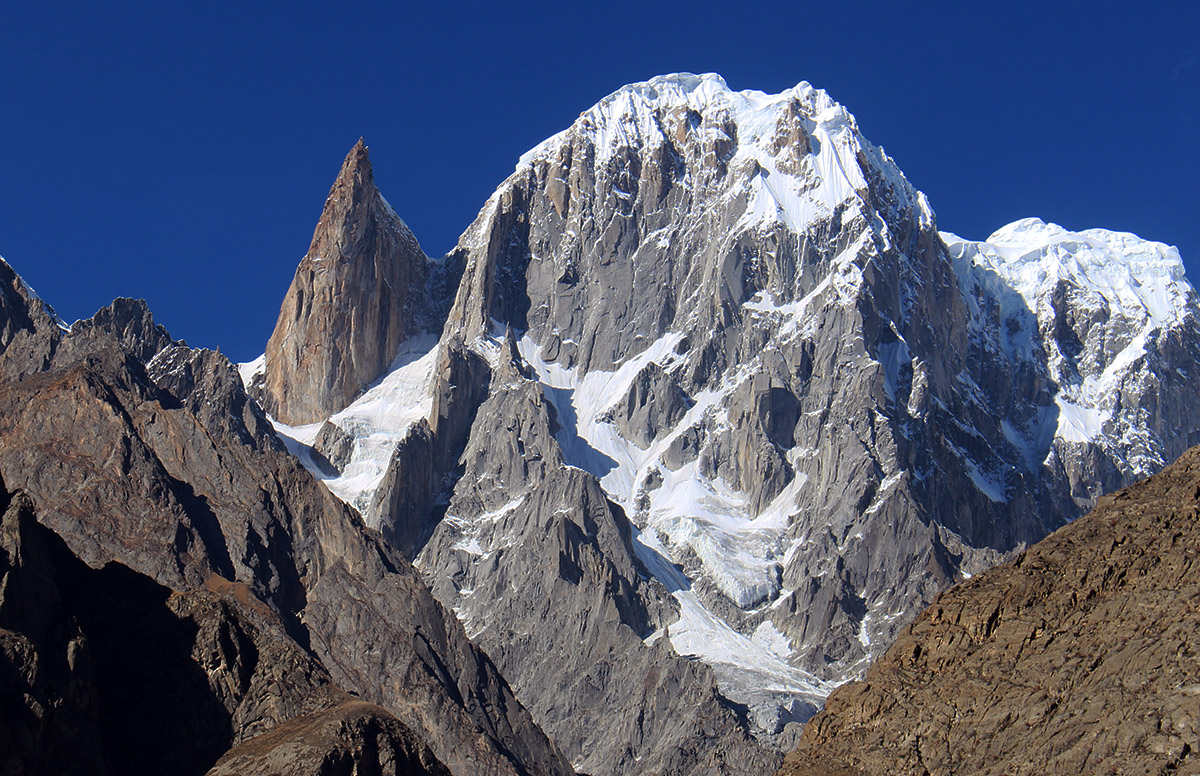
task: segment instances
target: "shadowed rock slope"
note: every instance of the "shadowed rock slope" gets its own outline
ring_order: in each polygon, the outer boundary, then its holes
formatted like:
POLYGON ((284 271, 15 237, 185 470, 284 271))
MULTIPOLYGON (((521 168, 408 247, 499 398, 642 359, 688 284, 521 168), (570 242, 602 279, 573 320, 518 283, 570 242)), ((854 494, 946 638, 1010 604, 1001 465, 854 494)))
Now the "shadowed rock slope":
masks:
POLYGON ((239 604, 228 585, 179 594, 117 563, 93 570, 73 555, 60 538, 38 523, 27 495, 0 493, 8 505, 0 522, 0 707, 4 724, 0 726, 0 773, 101 773, 144 772, 201 773, 229 746, 291 717, 336 705, 346 694, 334 686, 326 670, 282 633, 275 618, 239 604))
POLYGON ((242 586, 214 578, 206 588, 179 594, 115 562, 95 571, 74 556, 59 537, 36 522, 31 501, 23 494, 10 495, 0 487, 0 500, 9 502, 0 521, 0 719, 0 773, 99 774, 145 772, 199 774, 233 744, 214 773, 352 773, 448 773, 416 735, 382 708, 358 701, 335 686, 322 665, 285 635, 269 609, 252 601, 242 586))
POLYGON ((1007 564, 943 593, 902 635, 862 681, 843 686, 830 696, 826 708, 807 725, 798 748, 787 759, 780 776, 863 776, 870 774, 1198 773, 1200 738, 1200 573, 1200 448, 1193 448, 1160 474, 1103 499, 1092 513, 1066 526, 1007 564))
POLYGON ((234 585, 244 605, 273 619, 275 632, 312 657, 338 686, 388 710, 416 733, 455 774, 568 774, 571 769, 542 734, 488 658, 469 641, 460 623, 434 600, 409 563, 315 481, 283 448, 257 405, 246 396, 235 368, 220 354, 174 343, 152 320, 143 303, 121 302, 67 331, 4 263, 0 263, 0 475, 8 488, 23 491, 36 508, 39 521, 59 536, 73 555, 95 570, 116 562, 169 591, 185 594, 215 586, 234 585), (155 343, 158 347, 131 349, 123 343, 155 343))

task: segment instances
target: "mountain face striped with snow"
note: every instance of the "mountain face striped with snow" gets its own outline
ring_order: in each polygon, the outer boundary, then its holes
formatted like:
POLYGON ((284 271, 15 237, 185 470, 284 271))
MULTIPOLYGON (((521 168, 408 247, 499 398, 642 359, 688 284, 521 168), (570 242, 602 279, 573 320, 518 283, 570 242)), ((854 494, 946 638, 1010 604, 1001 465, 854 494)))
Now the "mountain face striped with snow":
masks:
POLYGON ((1127 235, 1096 230, 1077 234, 1034 220, 1018 221, 980 244, 938 232, 930 205, 841 105, 806 83, 777 95, 732 91, 718 76, 684 74, 623 87, 521 158, 450 254, 435 264, 447 279, 428 300, 435 324, 400 347, 392 366, 360 397, 316 424, 276 427, 314 474, 415 561, 436 596, 490 655, 539 724, 577 769, 595 774, 704 772, 715 764, 741 772, 768 767, 837 683, 859 676, 937 591, 986 568, 1079 514, 1100 494, 1152 473, 1200 440, 1200 316, 1176 250, 1127 235))

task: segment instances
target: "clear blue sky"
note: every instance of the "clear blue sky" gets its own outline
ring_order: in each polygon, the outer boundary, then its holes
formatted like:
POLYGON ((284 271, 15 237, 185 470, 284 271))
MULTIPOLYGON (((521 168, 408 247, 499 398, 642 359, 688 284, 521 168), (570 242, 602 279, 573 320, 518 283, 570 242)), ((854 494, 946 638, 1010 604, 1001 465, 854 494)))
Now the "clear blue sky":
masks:
POLYGON ((144 297, 174 335, 244 360, 260 353, 342 157, 361 134, 371 147, 377 182, 431 255, 448 250, 522 152, 571 123, 578 113, 623 84, 674 71, 720 72, 733 88, 778 91, 804 79, 825 90, 855 113, 865 134, 888 151, 933 204, 941 228, 979 239, 1007 222, 1032 214, 1074 229, 1101 227, 1130 231, 1180 247, 1194 284, 1200 276, 1200 160, 1200 3, 998 3, 985 12, 961 2, 725 3, 420 3, 225 3, 8 3, 0 23, 0 253, 69 320, 87 316, 117 295, 144 297))

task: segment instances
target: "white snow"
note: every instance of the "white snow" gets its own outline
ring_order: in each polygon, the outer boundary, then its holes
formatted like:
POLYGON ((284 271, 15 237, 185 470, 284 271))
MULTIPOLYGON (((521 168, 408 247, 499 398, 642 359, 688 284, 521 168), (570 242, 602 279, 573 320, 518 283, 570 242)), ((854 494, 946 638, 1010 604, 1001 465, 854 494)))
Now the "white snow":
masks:
POLYGON ((759 706, 778 705, 778 699, 764 701, 763 694, 781 693, 790 696, 798 696, 819 704, 835 686, 787 663, 790 649, 786 639, 768 622, 763 623, 750 637, 739 633, 705 607, 690 587, 690 583, 678 569, 665 560, 667 551, 654 536, 639 532, 636 536, 635 549, 643 563, 670 590, 680 607, 680 619, 668 626, 665 633, 656 632, 645 640, 651 644, 666 634, 678 654, 697 657, 713 668, 724 693, 734 701, 759 706))
POLYGON ((352 404, 328 419, 352 439, 352 450, 349 461, 341 472, 332 476, 314 463, 311 448, 323 422, 300 427, 288 427, 272 419, 273 424, 293 454, 338 497, 355 508, 365 517, 376 491, 381 483, 396 447, 407 435, 413 425, 430 414, 432 407, 432 377, 437 354, 437 338, 433 335, 423 335, 407 342, 400 349, 388 374, 352 404))
MULTIPOLYGON (((1013 359, 1034 359, 1033 326, 1053 331, 1056 313, 1052 296, 1061 283, 1068 285, 1076 315, 1091 316, 1105 330, 1104 348, 1094 353, 1097 360, 1068 368, 1065 356, 1054 351, 1047 366, 1058 387, 1053 413, 1054 437, 1059 442, 1126 446, 1122 440, 1134 432, 1118 415, 1121 386, 1142 368, 1148 345, 1163 331, 1179 325, 1194 307, 1195 292, 1186 278, 1178 249, 1126 233, 1095 229, 1077 232, 1031 217, 1000 228, 985 241, 973 242, 944 231, 941 235, 949 247, 969 305, 975 305, 969 292, 972 281, 986 287, 1001 303, 1001 321, 1013 321, 1021 327, 1016 334, 1000 327, 1013 359), (1026 311, 1015 309, 1022 304, 995 292, 999 283, 1014 289, 1026 311), (1026 324, 1022 319, 1036 317, 1036 323, 1026 324)), ((1032 446, 1010 424, 1004 427, 1006 438, 1032 456, 1032 446)))
POLYGON ((1055 399, 1059 412, 1056 436, 1064 441, 1085 443, 1095 440, 1100 433, 1103 423, 1107 418, 1106 413, 1093 407, 1081 406, 1070 402, 1060 396, 1055 399))
POLYGON ((982 469, 979 464, 967 451, 947 439, 944 443, 959 457, 967 474, 977 489, 993 502, 1000 503, 1007 501, 1004 484, 998 481, 982 469))
POLYGON ((265 373, 265 353, 252 361, 235 364, 244 388, 248 389, 255 377, 265 373))
POLYGON ((668 627, 668 635, 677 653, 699 657, 715 669, 719 680, 729 673, 741 675, 739 684, 745 683, 744 673, 756 674, 756 690, 822 697, 828 695, 833 686, 787 663, 785 657, 779 653, 780 646, 786 647, 786 640, 776 631, 777 638, 751 638, 737 632, 702 606, 694 594, 676 595, 681 607, 680 620, 668 627))
POLYGON ((857 638, 864 650, 870 649, 871 641, 868 630, 868 625, 869 615, 864 615, 864 616, 860 623, 860 627, 857 638))
POLYGON ((776 340, 782 342, 801 336, 812 336, 815 332, 817 304, 828 301, 831 289, 840 304, 854 304, 862 284, 862 272, 854 263, 870 238, 865 232, 835 256, 829 273, 799 300, 782 303, 771 291, 759 291, 742 305, 742 309, 750 314, 771 319, 776 325, 776 340))
POLYGON ((1003 227, 978 246, 980 259, 1008 281, 1027 301, 1033 311, 1060 279, 1068 279, 1081 288, 1093 291, 1113 306, 1132 316, 1140 312, 1161 328, 1179 319, 1193 290, 1185 277, 1183 263, 1177 248, 1160 243, 1144 240, 1132 234, 1096 229, 1074 232, 1036 218, 1026 218, 1003 227))
POLYGON ((311 424, 296 426, 288 426, 275 419, 268 416, 277 434, 283 442, 289 453, 298 458, 307 469, 320 479, 324 476, 320 469, 316 465, 311 456, 313 444, 324 422, 322 421, 311 424))
POLYGON ((720 75, 680 73, 660 76, 620 88, 583 113, 571 128, 547 139, 518 159, 517 170, 556 156, 561 146, 577 135, 590 138, 596 149, 595 166, 602 167, 620 148, 654 149, 666 142, 670 128, 663 125, 663 116, 687 107, 703 117, 695 130, 703 141, 737 140, 732 157, 726 162, 732 170, 755 163, 758 171, 747 179, 747 208, 739 226, 778 221, 799 233, 816 220, 830 216, 838 205, 854 198, 868 186, 859 160, 861 153, 895 194, 896 207, 911 208, 924 224, 932 224, 933 215, 925 198, 906 181, 890 157, 859 134, 856 119, 825 92, 803 82, 778 94, 732 90, 720 75), (799 161, 803 174, 798 176, 781 170, 781 156, 793 152, 788 147, 772 153, 770 145, 790 104, 799 105, 800 121, 811 138, 812 152, 799 161), (721 127, 725 116, 736 126, 736 138, 729 138, 721 127))
POLYGON ((791 647, 788 640, 775 626, 769 619, 760 624, 751 637, 752 641, 763 649, 777 657, 785 659, 791 654, 791 647))
POLYGON ((489 525, 500 522, 517 510, 525 501, 527 494, 522 494, 497 509, 468 520, 448 513, 443 520, 454 528, 460 538, 451 548, 485 559, 502 547, 491 542, 483 533, 489 525))

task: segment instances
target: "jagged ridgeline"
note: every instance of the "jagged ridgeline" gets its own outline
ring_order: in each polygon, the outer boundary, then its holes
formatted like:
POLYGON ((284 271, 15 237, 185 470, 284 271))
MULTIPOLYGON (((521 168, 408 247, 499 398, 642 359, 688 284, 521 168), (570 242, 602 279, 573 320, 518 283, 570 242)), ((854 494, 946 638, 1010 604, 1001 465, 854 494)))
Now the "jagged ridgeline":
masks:
MULTIPOLYGON (((223 752, 222 772, 407 761, 466 774, 693 774, 773 772, 836 685, 860 677, 939 591, 1008 559, 1090 508, 1100 495, 1157 471, 1200 440, 1200 311, 1176 249, 1103 229, 1076 233, 1029 218, 975 243, 938 231, 931 206, 840 104, 806 83, 777 95, 733 91, 717 76, 683 74, 620 88, 522 158, 447 256, 431 259, 377 189, 362 141, 346 156, 262 358, 234 369, 220 354, 186 348, 154 324, 144 305, 124 300, 68 328, 11 272, 2 286, 0 475, 74 557, 96 570, 116 562, 166 591, 167 605, 148 593, 145 613, 182 636, 176 652, 217 721, 196 762, 223 752), (206 634, 237 630, 240 649, 209 650, 206 634), (269 670, 265 633, 291 667, 269 670), (274 707, 256 691, 274 682, 288 690, 274 707)), ((54 725, 41 721, 20 747, 48 747, 54 725)), ((63 636, 21 654, 70 654, 63 636)))
MULTIPOLYGON (((857 677, 937 592, 998 562, 1088 509, 1099 495, 1156 471, 1200 439, 1197 303, 1174 248, 1103 230, 1075 233, 1032 219, 1007 226, 982 243, 938 232, 930 205, 841 105, 804 83, 779 95, 731 91, 718 76, 676 75, 622 88, 523 157, 449 255, 436 260, 409 253, 399 278, 426 277, 406 302, 424 321, 370 387, 320 421, 279 429, 313 473, 413 560, 438 599, 453 610, 576 767, 591 773, 684 771, 707 758, 698 731, 713 718, 749 731, 767 751, 785 747, 835 684, 857 677), (712 712, 678 700, 689 692, 716 693, 712 712)), ((397 222, 368 191, 359 206, 380 224, 397 222)), ((323 271, 350 278, 362 268, 347 256, 323 271)), ((366 296, 347 295, 346 309, 372 304, 366 296)), ((281 374, 268 350, 265 374, 281 374)), ((349 352, 345 337, 324 346, 349 352)), ((322 225, 342 211, 327 206, 322 225)))
POLYGON ((91 318, 67 326, 0 260, 0 699, 0 773, 203 773, 215 765, 219 773, 405 772, 409 773, 570 774, 570 766, 518 701, 492 661, 470 642, 460 622, 436 602, 404 556, 389 547, 290 457, 225 356, 174 342, 140 301, 120 299, 91 318))

